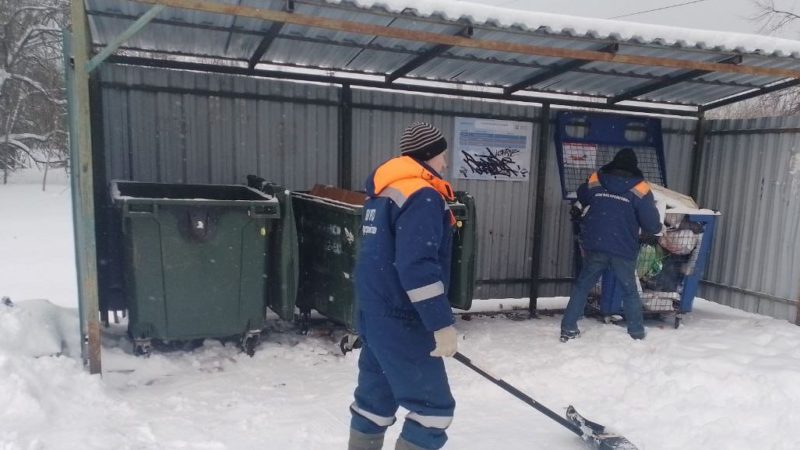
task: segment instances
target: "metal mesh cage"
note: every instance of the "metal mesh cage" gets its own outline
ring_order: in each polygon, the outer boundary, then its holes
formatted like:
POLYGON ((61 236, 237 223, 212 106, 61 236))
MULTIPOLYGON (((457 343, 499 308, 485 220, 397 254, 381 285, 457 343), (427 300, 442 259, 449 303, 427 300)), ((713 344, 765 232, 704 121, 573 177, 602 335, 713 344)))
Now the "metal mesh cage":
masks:
MULTIPOLYGON (((585 182, 591 174, 606 164, 612 161, 617 152, 627 146, 619 145, 592 145, 596 152, 596 158, 594 162, 590 160, 576 161, 563 164, 563 178, 568 197, 574 197, 579 185, 585 182)), ((665 184, 660 167, 657 149, 653 147, 637 147, 633 149, 637 156, 639 167, 647 181, 663 186, 665 184)), ((577 144, 564 143, 565 147, 571 146, 574 148, 577 144)))
MULTIPOLYGON (((677 228, 667 230, 663 236, 646 238, 641 244, 637 266, 637 279, 644 312, 670 312, 679 310, 684 279, 694 272, 701 247, 703 236, 702 225, 684 219, 677 228)), ((598 307, 602 293, 602 280, 590 291, 589 304, 594 307, 598 307)))
POLYGON ((563 198, 575 198, 575 193, 579 185, 586 181, 591 174, 610 162, 618 152, 624 148, 631 148, 636 154, 639 167, 647 181, 666 187, 663 147, 660 119, 577 112, 560 112, 557 117, 555 139, 563 198))

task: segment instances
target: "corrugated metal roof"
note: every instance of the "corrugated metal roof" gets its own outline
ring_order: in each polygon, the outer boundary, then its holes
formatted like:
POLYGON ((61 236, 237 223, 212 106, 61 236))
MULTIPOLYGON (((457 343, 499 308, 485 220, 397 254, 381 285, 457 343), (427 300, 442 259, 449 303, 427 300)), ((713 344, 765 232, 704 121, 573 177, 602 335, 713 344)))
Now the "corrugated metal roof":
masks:
MULTIPOLYGON (((402 13, 428 19, 433 18, 449 21, 465 20, 477 25, 564 36, 593 39, 604 39, 660 46, 711 50, 715 51, 763 54, 775 56, 800 56, 800 41, 776 38, 766 36, 666 26, 529 11, 480 4, 467 1, 456 2, 445 0, 323 0, 330 5, 354 6, 367 10, 380 10, 390 13, 402 13)), ((297 0, 304 3, 310 0, 297 0)))
MULTIPOLYGON (((398 0, 298 0, 293 3, 295 14, 422 32, 454 36, 470 24, 475 40, 522 44, 557 49, 600 51, 611 44, 618 44, 617 54, 716 63, 737 54, 742 56, 741 65, 800 70, 800 41, 573 17, 511 10, 461 2, 398 0)), ((693 72, 665 67, 631 65, 612 62, 579 62, 569 59, 460 47, 443 48, 433 57, 400 75, 407 78, 501 88, 509 88, 537 76, 533 83, 517 87, 527 92, 601 97, 673 104, 702 105, 786 80, 778 77, 718 72, 693 72), (563 64, 570 64, 569 70, 562 70, 563 64), (676 75, 684 78, 669 82, 676 75)), ((382 75, 388 75, 437 47, 433 44, 290 24, 285 24, 260 59, 262 63, 382 75)), ((256 19, 171 8, 167 8, 142 32, 125 43, 124 49, 248 62, 275 23, 256 19)), ((151 6, 127 0, 86 0, 94 43, 102 47, 119 34, 151 6)), ((213 0, 216 3, 284 11, 286 0, 213 0)))

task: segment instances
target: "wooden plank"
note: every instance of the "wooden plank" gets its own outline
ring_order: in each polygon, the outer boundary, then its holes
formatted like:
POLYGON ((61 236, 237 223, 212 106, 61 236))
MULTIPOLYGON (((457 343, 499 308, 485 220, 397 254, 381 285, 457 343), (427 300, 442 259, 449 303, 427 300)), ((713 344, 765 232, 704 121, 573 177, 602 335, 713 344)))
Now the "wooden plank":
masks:
POLYGON ((475 39, 414 30, 401 29, 342 20, 324 18, 244 6, 228 5, 202 0, 133 0, 141 3, 160 4, 175 8, 238 16, 352 33, 411 41, 455 46, 459 47, 558 58, 605 62, 632 65, 743 74, 781 78, 800 78, 800 70, 736 65, 622 54, 613 54, 596 51, 546 47, 497 41, 475 39))
POLYGON ((367 197, 365 193, 353 191, 332 186, 316 184, 309 192, 310 195, 329 199, 357 206, 362 206, 365 204, 367 197))
MULTIPOLYGON (((73 194, 75 235, 76 239, 76 260, 79 288, 79 305, 81 313, 81 334, 82 356, 92 374, 101 373, 101 350, 99 316, 99 303, 95 231, 93 169, 91 130, 90 92, 88 64, 90 53, 91 37, 83 0, 72 0, 71 5, 72 31, 72 42, 67 51, 71 51, 73 60, 70 80, 72 84, 69 97, 72 129, 70 138, 73 150, 71 176, 78 179, 72 181, 79 191, 73 194)), ((65 59, 69 61, 69 53, 65 59)))

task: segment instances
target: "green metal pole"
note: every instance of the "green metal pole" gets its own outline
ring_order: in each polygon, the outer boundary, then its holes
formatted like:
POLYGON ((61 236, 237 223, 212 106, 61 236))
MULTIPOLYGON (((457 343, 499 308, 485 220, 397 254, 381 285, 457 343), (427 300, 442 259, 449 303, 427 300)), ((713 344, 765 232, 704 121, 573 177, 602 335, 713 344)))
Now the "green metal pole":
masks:
POLYGON ((706 119, 701 115, 696 123, 695 138, 693 149, 690 184, 690 194, 696 201, 700 202, 699 196, 700 184, 700 173, 703 161, 703 155, 705 151, 705 136, 707 125, 706 119))
MULTIPOLYGON (((78 166, 78 144, 77 139, 78 131, 75 95, 75 87, 74 70, 72 62, 72 33, 66 28, 63 32, 63 45, 66 93, 68 110, 68 123, 70 154, 70 170, 72 174, 78 166)), ((82 337, 86 328, 83 301, 83 288, 80 278, 82 274, 82 267, 78 249, 83 248, 82 238, 84 234, 76 232, 80 225, 77 212, 81 210, 80 203, 80 188, 78 175, 71 175, 70 179, 71 185, 71 197, 73 209, 73 226, 75 254, 75 260, 78 276, 78 299, 80 332, 82 337)), ((84 341, 82 338, 81 343, 81 353, 85 356, 84 341)))
POLYGON ((73 210, 79 292, 79 307, 81 314, 81 333, 82 357, 92 374, 101 373, 101 352, 95 228, 93 174, 90 110, 89 74, 87 67, 90 51, 90 34, 83 0, 73 0, 71 4, 72 36, 70 51, 65 57, 71 85, 69 89, 70 132, 73 186, 73 210))
POLYGON ((537 150, 538 155, 533 232, 533 238, 529 299, 529 316, 536 319, 537 315, 541 272, 541 260, 543 249, 542 240, 544 217, 544 209, 547 167, 547 162, 550 134, 550 104, 544 103, 540 111, 539 136, 537 150))
POLYGON ((107 58, 111 55, 123 44, 138 33, 162 11, 167 7, 163 5, 156 5, 151 8, 124 31, 110 42, 96 55, 86 64, 86 70, 89 74, 100 65, 107 58))
POLYGON ((340 93, 339 119, 340 129, 340 142, 338 167, 339 177, 339 186, 344 189, 352 189, 352 136, 353 132, 352 111, 352 93, 351 86, 347 84, 343 84, 340 93))

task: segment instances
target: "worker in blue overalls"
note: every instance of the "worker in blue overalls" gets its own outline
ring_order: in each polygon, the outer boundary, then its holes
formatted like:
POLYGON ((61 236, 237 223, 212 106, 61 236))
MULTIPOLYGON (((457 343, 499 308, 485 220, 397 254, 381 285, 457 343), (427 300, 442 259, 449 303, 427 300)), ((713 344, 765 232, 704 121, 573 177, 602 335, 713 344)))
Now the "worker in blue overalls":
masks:
POLYGON ((400 141, 401 156, 384 163, 369 178, 366 185, 368 199, 364 207, 362 236, 356 271, 356 283, 359 311, 358 331, 363 341, 359 362, 358 382, 351 407, 351 426, 348 450, 377 450, 382 448, 386 429, 395 422, 395 413, 400 405, 408 410, 396 450, 440 449, 447 441, 446 430, 452 421, 455 403, 451 393, 442 357, 452 356, 457 350, 457 335, 451 310, 447 297, 454 218, 445 200, 453 200, 452 188, 440 176, 445 168, 447 143, 441 132, 430 124, 418 122, 410 125, 404 132, 400 141))
POLYGON ((574 285, 561 325, 561 341, 565 342, 581 335, 576 322, 583 314, 589 292, 606 270, 611 269, 622 292, 622 299, 628 334, 635 339, 644 339, 646 334, 643 322, 641 301, 636 280, 636 261, 638 256, 640 228, 646 234, 658 234, 663 228, 651 189, 638 166, 637 154, 630 148, 624 148, 617 153, 612 161, 590 176, 588 180, 579 186, 577 193, 578 214, 580 218, 580 246, 583 254, 581 271, 574 285))

